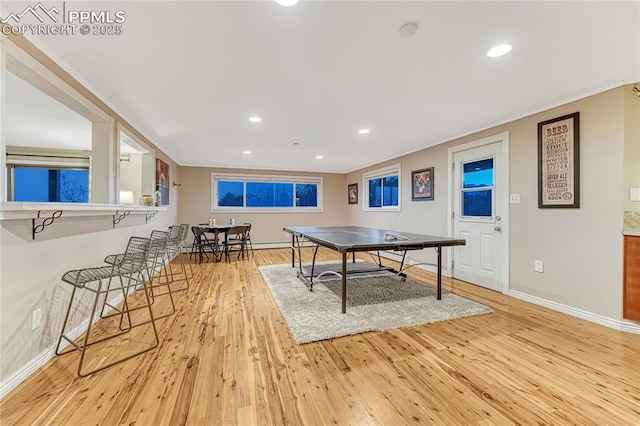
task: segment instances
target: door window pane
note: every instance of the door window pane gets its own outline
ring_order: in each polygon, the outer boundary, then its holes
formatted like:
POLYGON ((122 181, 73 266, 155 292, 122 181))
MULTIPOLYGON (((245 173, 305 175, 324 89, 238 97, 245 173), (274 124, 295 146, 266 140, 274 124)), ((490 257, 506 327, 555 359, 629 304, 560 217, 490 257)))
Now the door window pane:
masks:
POLYGON ((493 187, 494 183, 494 171, 493 158, 481 160, 463 164, 463 188, 493 187))
POLYGON ((218 205, 226 207, 243 207, 244 191, 244 182, 232 181, 218 181, 218 189, 217 193, 218 197, 218 205))
POLYGON ((463 216, 467 217, 471 216, 482 217, 493 217, 492 208, 493 204, 492 199, 492 189, 483 189, 481 190, 470 190, 462 192, 462 204, 463 216))

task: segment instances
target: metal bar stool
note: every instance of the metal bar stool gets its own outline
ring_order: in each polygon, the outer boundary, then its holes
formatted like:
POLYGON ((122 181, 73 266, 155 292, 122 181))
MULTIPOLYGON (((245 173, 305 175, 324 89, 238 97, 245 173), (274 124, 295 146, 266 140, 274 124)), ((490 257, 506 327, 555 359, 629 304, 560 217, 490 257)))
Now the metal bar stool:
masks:
POLYGON ((55 352, 57 356, 77 350, 81 353, 77 372, 79 377, 83 377, 105 369, 154 349, 158 346, 159 340, 154 320, 148 288, 145 284, 144 273, 146 266, 146 260, 150 242, 148 238, 130 237, 126 250, 118 264, 67 271, 62 277, 63 281, 73 285, 73 290, 55 352), (129 289, 142 283, 150 320, 144 323, 150 323, 153 331, 154 342, 149 346, 105 364, 87 371, 83 370, 87 349, 93 345, 122 335, 131 331, 132 328, 142 324, 133 324, 128 306, 127 293, 129 289), (91 340, 92 329, 101 316, 97 315, 98 304, 101 297, 107 298, 112 291, 121 291, 124 298, 121 309, 116 308, 120 317, 117 332, 104 335, 91 340), (95 295, 86 332, 81 342, 77 343, 67 335, 69 320, 76 294, 79 289, 88 291, 95 295), (73 347, 69 350, 61 351, 61 346, 63 339, 73 347), (111 289, 111 281, 117 277, 120 285, 111 289), (125 318, 128 325, 123 326, 125 318))
POLYGON ((182 254, 186 246, 186 241, 189 230, 189 224, 182 224, 178 226, 169 226, 169 235, 167 247, 167 252, 170 260, 177 256, 178 258, 180 267, 178 272, 174 272, 173 267, 173 263, 169 262, 169 268, 171 279, 175 282, 186 281, 186 287, 173 291, 181 291, 189 289, 189 279, 193 277, 193 267, 189 261, 189 266, 190 272, 188 274, 182 254), (177 276, 181 278, 174 278, 177 276))
MULTIPOLYGON (((145 261, 146 271, 146 277, 145 282, 148 282, 150 299, 153 306, 156 296, 169 296, 171 308, 170 312, 160 315, 153 316, 155 320, 161 319, 171 315, 176 312, 171 286, 173 282, 167 266, 170 261, 170 256, 167 249, 168 243, 169 233, 164 231, 154 230, 149 237, 150 243, 145 261), (166 287, 166 291, 159 292, 159 287, 166 287)), ((105 263, 112 265, 120 264, 123 260, 124 254, 116 254, 105 257, 105 263)), ((108 306, 113 309, 118 309, 111 305, 105 297, 101 312, 101 317, 105 318, 118 314, 104 315, 104 308, 108 306)), ((129 307, 129 311, 146 308, 146 305, 135 307, 129 307)))

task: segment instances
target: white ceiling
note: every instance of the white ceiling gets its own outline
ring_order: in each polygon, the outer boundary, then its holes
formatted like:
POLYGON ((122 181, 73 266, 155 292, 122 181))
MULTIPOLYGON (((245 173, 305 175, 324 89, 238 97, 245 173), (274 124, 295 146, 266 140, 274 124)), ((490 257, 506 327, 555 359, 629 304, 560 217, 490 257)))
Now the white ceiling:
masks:
MULTIPOLYGON (((350 171, 605 90, 640 80, 640 1, 564 2, 301 1, 298 5, 286 8, 269 1, 209 1, 67 2, 67 8, 126 12, 122 35, 41 36, 35 43, 181 165, 343 172, 350 171), (487 58, 487 49, 504 42, 513 44, 513 51, 502 58, 487 58), (400 38, 398 28, 410 20, 420 26, 414 38, 400 38), (249 123, 250 115, 262 116, 262 124, 249 123), (360 127, 372 129, 370 135, 358 135, 360 127)), ((2 8, 3 16, 34 2, 4 2, 2 8)))

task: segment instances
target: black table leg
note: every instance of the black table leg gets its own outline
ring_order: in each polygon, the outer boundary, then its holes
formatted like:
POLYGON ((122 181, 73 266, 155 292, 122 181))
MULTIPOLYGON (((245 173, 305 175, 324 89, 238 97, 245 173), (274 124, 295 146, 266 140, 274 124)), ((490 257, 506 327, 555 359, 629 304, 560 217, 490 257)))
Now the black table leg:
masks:
POLYGON ((292 253, 292 267, 295 267, 295 235, 291 233, 292 237, 291 247, 292 253))
POLYGON ((342 313, 345 314, 346 312, 346 305, 347 289, 346 284, 347 286, 347 253, 343 251, 342 256, 342 313))
POLYGON ((436 247, 436 250, 438 254, 437 261, 438 266, 436 267, 438 268, 437 273, 437 300, 441 300, 442 296, 442 247, 436 247))

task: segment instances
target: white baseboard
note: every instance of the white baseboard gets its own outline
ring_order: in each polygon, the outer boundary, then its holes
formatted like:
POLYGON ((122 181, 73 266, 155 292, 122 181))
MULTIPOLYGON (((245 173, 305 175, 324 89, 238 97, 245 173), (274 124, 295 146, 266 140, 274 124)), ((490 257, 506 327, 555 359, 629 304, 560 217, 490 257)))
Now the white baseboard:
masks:
POLYGON ((287 248, 291 248, 291 242, 277 242, 273 243, 254 243, 252 244, 254 249, 266 249, 287 248))
POLYGON ((48 348, 43 352, 28 362, 27 364, 0 383, 0 398, 3 398, 16 387, 34 373, 54 356, 54 346, 48 348))
MULTIPOLYGON (((31 360, 25 365, 0 383, 0 399, 5 396, 55 356, 55 351, 57 340, 54 344, 48 347, 41 353, 31 360)), ((66 334, 71 340, 75 340, 87 330, 89 323, 88 318, 66 334)), ((116 305, 123 301, 124 296, 120 294, 108 303, 116 305)), ((60 349, 63 349, 69 345, 67 341, 63 339, 60 349)), ((98 311, 93 321, 99 320, 100 314, 98 311)), ((104 312, 107 313, 112 309, 107 307, 104 312)))
POLYGON ((560 312, 582 319, 617 330, 636 334, 640 334, 640 323, 624 320, 617 320, 564 305, 524 293, 518 291, 510 290, 508 293, 509 296, 560 312))

